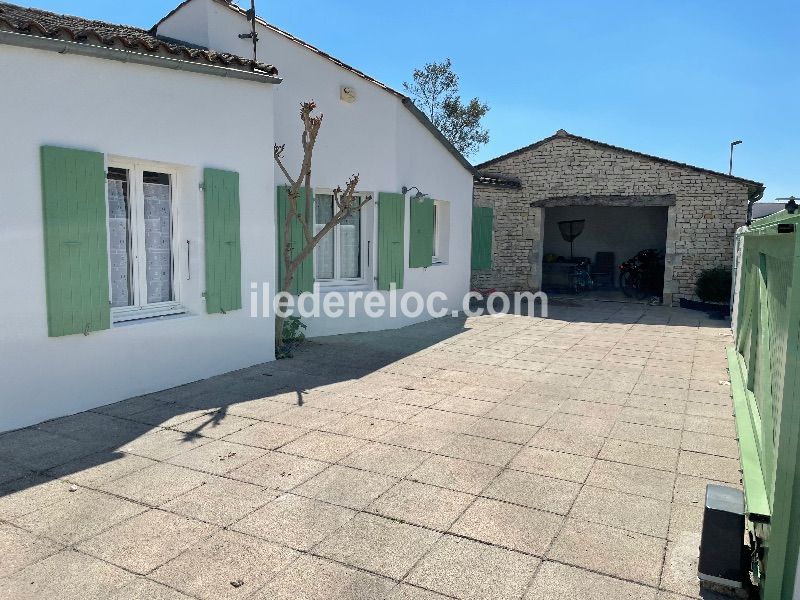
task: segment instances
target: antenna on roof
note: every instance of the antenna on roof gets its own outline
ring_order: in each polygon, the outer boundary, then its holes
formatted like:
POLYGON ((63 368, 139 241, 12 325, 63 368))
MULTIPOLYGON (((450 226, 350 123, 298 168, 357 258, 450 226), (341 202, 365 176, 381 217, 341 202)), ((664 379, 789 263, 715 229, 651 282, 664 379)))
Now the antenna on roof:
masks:
POLYGON ((253 48, 253 70, 256 70, 258 35, 256 29, 256 17, 255 0, 251 0, 251 8, 245 12, 247 19, 251 24, 251 31, 248 33, 238 35, 239 39, 251 39, 253 48))

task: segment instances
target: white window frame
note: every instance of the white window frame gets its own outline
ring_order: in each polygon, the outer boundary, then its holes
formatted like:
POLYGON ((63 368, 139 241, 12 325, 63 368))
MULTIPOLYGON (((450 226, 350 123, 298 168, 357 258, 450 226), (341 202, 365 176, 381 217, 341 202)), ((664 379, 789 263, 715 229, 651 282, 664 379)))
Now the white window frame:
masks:
MULTIPOLYGON (((129 306, 111 308, 111 318, 113 324, 149 318, 185 313, 186 309, 180 302, 180 283, 181 279, 180 240, 177 200, 180 196, 180 186, 179 169, 172 165, 148 161, 118 157, 108 157, 106 167, 128 170, 128 196, 131 209, 130 226, 131 243, 129 259, 132 263, 132 276, 129 283, 134 302, 129 306), (167 302, 147 303, 147 294, 144 211, 143 177, 145 171, 162 173, 170 176, 171 200, 170 204, 172 229, 171 234, 172 286, 173 300, 167 302)), ((106 208, 108 205, 108 187, 106 183, 106 208)), ((109 302, 111 302, 111 288, 109 284, 109 302)), ((109 223, 106 217, 107 229, 109 223)))
MULTIPOLYGON (((334 278, 328 279, 317 279, 316 274, 316 254, 318 246, 312 252, 315 283, 322 289, 333 288, 361 287, 368 283, 366 274, 368 269, 367 256, 369 248, 368 232, 366 228, 367 221, 365 211, 375 200, 372 200, 360 209, 359 232, 360 251, 359 256, 359 270, 361 274, 358 278, 347 278, 335 277, 341 271, 340 258, 340 235, 337 235, 338 225, 333 229, 334 243, 333 247, 334 263, 334 278)), ((314 217, 312 226, 316 226, 316 211, 317 207, 316 198, 319 194, 333 196, 333 188, 314 188, 313 192, 315 199, 313 206, 314 217)), ((356 191, 354 195, 360 202, 369 196, 375 197, 375 195, 367 192, 356 191)), ((334 214, 336 214, 336 206, 334 205, 334 214)))

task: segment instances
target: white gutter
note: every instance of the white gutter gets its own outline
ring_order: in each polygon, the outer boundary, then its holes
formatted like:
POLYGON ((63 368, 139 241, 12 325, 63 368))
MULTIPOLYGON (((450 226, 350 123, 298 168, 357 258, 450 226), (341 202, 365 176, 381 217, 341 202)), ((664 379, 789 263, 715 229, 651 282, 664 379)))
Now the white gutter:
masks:
POLYGON ((268 74, 262 71, 250 71, 204 63, 182 60, 159 55, 153 55, 108 47, 6 31, 0 31, 0 44, 5 44, 34 49, 54 51, 60 54, 71 54, 118 61, 122 62, 215 76, 273 84, 278 84, 282 82, 282 78, 268 74))

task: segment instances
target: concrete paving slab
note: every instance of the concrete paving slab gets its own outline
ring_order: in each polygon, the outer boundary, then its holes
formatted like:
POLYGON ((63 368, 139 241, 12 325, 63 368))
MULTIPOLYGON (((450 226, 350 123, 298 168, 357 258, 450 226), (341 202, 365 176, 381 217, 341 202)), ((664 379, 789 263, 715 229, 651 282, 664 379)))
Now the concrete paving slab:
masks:
POLYGON ((478 498, 450 528, 449 532, 479 541, 538 556, 543 556, 563 524, 564 517, 549 513, 486 498, 478 498))
POLYGON ((583 483, 588 475, 594 462, 594 458, 529 446, 522 449, 509 464, 509 468, 554 478, 583 483))
POLYGON ((187 551, 175 559, 155 570, 150 576, 154 580, 170 585, 194 597, 211 600, 245 598, 258 590, 294 560, 300 554, 288 548, 232 531, 223 530, 187 551))
POLYGON ((669 502, 671 500, 675 481, 675 473, 603 460, 596 460, 586 480, 587 485, 624 492, 669 502))
POLYGON ((471 494, 479 494, 500 472, 501 468, 476 462, 435 455, 429 458, 421 465, 407 476, 410 480, 471 494))
POLYGON ((397 584, 391 580, 345 566, 322 558, 306 555, 299 559, 275 578, 264 588, 253 596, 253 600, 341 600, 345 598, 349 600, 373 600, 383 597, 397 584))
POLYGON ((520 451, 521 445, 469 435, 460 434, 453 437, 451 442, 439 449, 437 453, 449 457, 475 461, 494 466, 504 466, 520 451))
POLYGON ((154 429, 129 442, 119 449, 123 452, 159 461, 163 461, 211 442, 209 439, 176 431, 161 429, 154 429))
POLYGON ((684 431, 681 440, 681 449, 694 452, 735 459, 739 458, 739 449, 736 439, 728 437, 723 437, 701 433, 684 431))
POLYGON ((407 480, 398 483, 384 493, 366 509, 370 512, 409 523, 444 531, 454 522, 475 499, 473 495, 407 480))
POLYGON ((0 578, 8 577, 28 565, 39 561, 61 550, 62 546, 55 542, 41 538, 30 532, 10 524, 0 522, 0 555, 4 558, 0 563, 0 578))
POLYGON ((189 491, 202 485, 211 479, 211 475, 185 468, 165 463, 157 463, 153 465, 98 486, 100 490, 113 494, 132 501, 154 507, 159 506, 189 491))
POLYGON ((609 438, 604 445, 598 456, 599 459, 617 462, 667 471, 674 471, 678 458, 678 449, 652 445, 609 438))
POLYGON ((404 477, 427 459, 430 455, 424 452, 376 442, 369 442, 361 446, 338 462, 342 465, 395 477, 404 477))
POLYGON ((344 458, 368 442, 364 440, 343 435, 317 431, 311 431, 283 446, 280 451, 290 454, 316 460, 334 463, 344 458))
POLYGON ((357 510, 363 509, 388 489, 393 486, 397 479, 383 475, 372 473, 338 465, 334 465, 314 477, 294 490, 297 494, 357 510))
POLYGON ((465 432, 470 435, 499 441, 503 441, 516 444, 526 444, 540 428, 520 423, 484 418, 480 418, 474 426, 465 432))
POLYGON ((665 447, 666 448, 679 448, 681 444, 681 431, 679 430, 647 425, 618 421, 610 433, 609 437, 620 440, 665 447))
POLYGON ((657 592, 655 589, 631 582, 613 578, 570 566, 548 561, 542 564, 526 594, 523 600, 655 600, 657 592))
POLYGON ((44 508, 66 498, 69 493, 70 486, 67 482, 38 475, 34 475, 17 479, 0 486, 0 519, 9 520, 44 508))
POLYGON ((132 582, 117 590, 108 598, 111 600, 190 600, 190 597, 174 589, 148 579, 141 577, 136 577, 132 582))
POLYGON ((395 579, 402 579, 420 558, 425 555, 442 534, 426 529, 362 512, 313 548, 315 554, 364 570, 395 579))
POLYGON ((70 545, 93 536, 125 520, 146 510, 145 506, 105 493, 85 488, 78 488, 58 502, 24 516, 13 519, 14 524, 37 535, 57 542, 64 545, 70 545))
POLYGON ((253 536, 280 543, 294 549, 305 551, 310 549, 326 537, 344 525, 355 516, 356 511, 315 500, 290 494, 284 494, 261 508, 252 512, 230 527, 235 530, 253 536))
POLYGON ((228 477, 267 488, 282 491, 287 491, 310 479, 328 467, 328 463, 279 452, 270 452, 228 473, 228 477))
POLYGON ((262 487, 223 477, 209 477, 203 484, 161 505, 161 509, 198 520, 220 526, 228 526, 276 498, 279 494, 275 491, 262 488, 262 487))
POLYGON ((486 497, 513 503, 566 516, 580 490, 580 484, 512 470, 505 470, 488 487, 482 495, 486 497))
POLYGON ((609 525, 615 527, 662 538, 666 538, 670 519, 670 503, 668 502, 607 489, 598 488, 586 485, 581 490, 569 514, 571 518, 609 525))
POLYGON ((145 575, 174 558, 190 547, 213 534, 219 528, 202 522, 158 510, 149 510, 102 533, 77 545, 78 550, 134 573, 145 575))
POLYGON ((199 447, 169 459, 169 463, 208 473, 223 475, 240 467, 266 454, 266 450, 243 445, 221 440, 214 440, 199 447))
POLYGON ((536 558, 523 554, 466 539, 445 535, 436 544, 432 549, 417 565, 407 577, 406 582, 440 593, 467 600, 503 600, 517 599, 522 595, 540 561, 536 558))
POLYGON ((741 480, 741 474, 738 460, 730 458, 701 454, 693 452, 681 451, 678 466, 678 473, 685 475, 690 475, 703 478, 719 480, 738 485, 741 480))
POLYGON ((134 579, 133 575, 115 566, 73 550, 64 550, 41 561, 30 565, 7 579, 0 579, 0 597, 16 600, 40 600, 46 598, 57 598, 61 600, 103 600, 110 597, 114 592, 134 579))
POLYGON ((570 453, 591 458, 595 458, 605 442, 604 437, 567 431, 563 431, 546 427, 542 427, 533 437, 528 443, 529 446, 546 449, 553 451, 570 453))
POLYGON ((274 423, 260 421, 251 426, 230 434, 224 437, 224 441, 271 450, 276 449, 306 434, 308 430, 302 428, 274 423))
POLYGON ((547 558, 615 577, 654 587, 658 586, 664 555, 666 540, 652 537, 600 524, 586 522, 569 518, 547 554, 547 558))

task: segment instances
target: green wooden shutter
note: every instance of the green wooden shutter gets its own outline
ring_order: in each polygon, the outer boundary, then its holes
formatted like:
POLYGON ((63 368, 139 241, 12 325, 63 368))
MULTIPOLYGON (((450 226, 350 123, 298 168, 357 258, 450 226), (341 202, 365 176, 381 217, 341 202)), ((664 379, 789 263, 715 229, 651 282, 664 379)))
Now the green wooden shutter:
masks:
POLYGON ((208 313, 224 313, 242 308, 239 181, 239 173, 207 168, 204 172, 205 259, 206 287, 206 309, 208 313))
POLYGON ((48 332, 51 337, 108 329, 110 324, 107 224, 104 159, 101 153, 48 146, 42 146, 40 150, 41 162, 48 332))
POLYGON ((473 207, 472 236, 472 244, 471 265, 473 270, 484 270, 491 269, 492 265, 493 212, 492 207, 473 207))
POLYGON ((378 289, 388 290, 393 282, 398 290, 403 287, 404 265, 404 230, 405 196, 399 193, 380 192, 379 196, 378 209, 378 289))
MULTIPOLYGON (((278 217, 276 226, 278 231, 277 240, 278 278, 278 290, 282 286, 285 270, 283 257, 284 239, 284 222, 289 209, 288 186, 279 186, 277 192, 277 211, 278 217)), ((296 272, 289 291, 294 295, 313 291, 314 276, 313 269, 313 252, 301 263, 296 272)), ((305 241, 302 225, 294 218, 290 226, 289 241, 292 247, 291 255, 293 258, 299 255, 305 245, 305 241)), ((305 188, 301 188, 297 210, 302 216, 305 212, 305 188)), ((313 214, 308 217, 313 220, 313 214)))
POLYGON ((420 201, 411 197, 410 202, 410 220, 409 267, 413 268, 422 267, 428 267, 432 265, 434 226, 434 203, 432 199, 426 198, 420 201))

